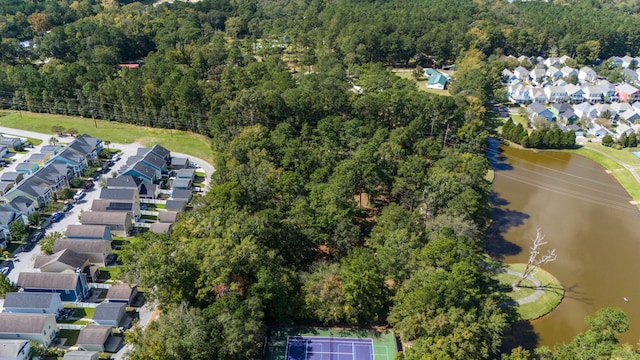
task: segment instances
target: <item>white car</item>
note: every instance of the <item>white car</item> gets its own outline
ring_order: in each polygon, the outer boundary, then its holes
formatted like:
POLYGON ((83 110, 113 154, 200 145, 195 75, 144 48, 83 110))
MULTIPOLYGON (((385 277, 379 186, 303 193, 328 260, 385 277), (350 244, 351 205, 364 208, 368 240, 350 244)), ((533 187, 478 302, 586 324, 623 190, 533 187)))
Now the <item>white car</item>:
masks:
POLYGON ((82 190, 79 190, 74 194, 73 199, 74 200, 76 201, 81 199, 85 194, 84 190, 80 189, 82 190))

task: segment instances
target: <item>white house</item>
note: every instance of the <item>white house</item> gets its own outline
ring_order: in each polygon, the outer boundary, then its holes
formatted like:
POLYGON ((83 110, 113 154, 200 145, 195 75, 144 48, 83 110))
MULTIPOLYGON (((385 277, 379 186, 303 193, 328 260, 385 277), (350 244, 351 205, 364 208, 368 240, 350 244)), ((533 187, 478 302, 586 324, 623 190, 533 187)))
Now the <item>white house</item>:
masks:
POLYGON ((44 314, 22 314, 0 313, 0 339, 21 339, 32 340, 48 347, 54 339, 59 331, 54 315, 44 314))
POLYGON ((583 66, 579 71, 578 75, 578 79, 581 81, 593 82, 597 77, 597 73, 591 68, 587 66, 583 66))
POLYGON ((592 105, 587 102, 583 102, 583 103, 578 104, 573 107, 574 111, 574 112, 578 118, 586 118, 592 120, 596 118, 597 116, 597 111, 592 105))
POLYGON ((525 68, 521 66, 519 66, 515 68, 513 72, 514 74, 519 80, 524 81, 528 80, 529 76, 529 71, 525 68))
POLYGON ((56 293, 17 292, 10 292, 5 295, 4 307, 3 312, 21 314, 50 314, 56 317, 60 314, 63 309, 63 307, 60 294, 56 293))
POLYGON ((30 344, 28 340, 0 340, 0 360, 25 360, 29 359, 29 354, 31 350, 30 344))
POLYGON ((593 126, 588 129, 588 134, 594 136, 598 138, 602 138, 607 135, 611 135, 610 131, 604 127, 597 124, 594 124, 593 126))

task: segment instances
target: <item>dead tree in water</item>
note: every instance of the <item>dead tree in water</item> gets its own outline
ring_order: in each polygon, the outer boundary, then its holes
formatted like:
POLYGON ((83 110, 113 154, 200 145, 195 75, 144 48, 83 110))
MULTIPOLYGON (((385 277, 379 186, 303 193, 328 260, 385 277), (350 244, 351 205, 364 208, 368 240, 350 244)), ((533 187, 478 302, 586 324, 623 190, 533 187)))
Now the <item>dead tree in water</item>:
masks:
POLYGON ((530 256, 524 271, 520 279, 516 282, 515 286, 519 287, 524 280, 539 266, 556 260, 557 256, 555 252, 555 248, 550 251, 547 251, 547 255, 540 255, 540 248, 548 242, 543 242, 545 236, 540 233, 540 229, 537 229, 537 233, 536 237, 533 241, 533 245, 530 249, 530 256))

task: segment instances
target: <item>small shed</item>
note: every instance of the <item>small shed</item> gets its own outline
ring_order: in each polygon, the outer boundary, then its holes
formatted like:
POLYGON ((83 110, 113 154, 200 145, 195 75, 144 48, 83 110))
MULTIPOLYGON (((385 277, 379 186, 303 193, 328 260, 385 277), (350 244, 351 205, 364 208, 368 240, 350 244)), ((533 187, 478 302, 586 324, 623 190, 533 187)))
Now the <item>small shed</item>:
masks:
POLYGON ((95 323, 99 325, 103 325, 115 327, 119 327, 123 320, 126 314, 125 303, 112 302, 100 303, 96 308, 92 319, 95 323))

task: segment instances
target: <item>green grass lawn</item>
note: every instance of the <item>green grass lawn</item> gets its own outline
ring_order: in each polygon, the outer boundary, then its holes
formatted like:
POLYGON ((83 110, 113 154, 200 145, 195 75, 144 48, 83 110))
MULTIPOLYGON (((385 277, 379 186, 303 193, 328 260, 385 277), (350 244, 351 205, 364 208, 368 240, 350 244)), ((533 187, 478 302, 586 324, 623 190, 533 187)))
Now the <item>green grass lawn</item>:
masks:
MULTIPOLYGON (((519 305, 516 310, 522 320, 530 320, 538 318, 550 312, 558 306, 564 297, 564 289, 562 285, 553 275, 542 269, 538 268, 531 275, 540 282, 544 288, 543 295, 538 299, 530 303, 519 305)), ((501 273, 494 277, 507 289, 506 295, 515 300, 521 299, 534 293, 535 289, 531 288, 535 285, 526 279, 520 289, 515 290, 511 287, 520 277, 501 273)), ((526 264, 507 264, 506 268, 515 271, 520 272, 524 271, 526 264)))
POLYGON ((66 129, 75 128, 80 134, 87 133, 103 140, 115 143, 131 143, 136 141, 145 146, 160 144, 172 151, 189 154, 211 162, 213 157, 208 137, 183 131, 152 128, 102 120, 96 120, 97 129, 92 119, 57 115, 22 112, 4 112, 0 113, 0 126, 8 127, 53 135, 52 126, 59 125, 66 129))
POLYGON ((416 80, 413 76, 413 71, 408 72, 394 72, 395 75, 402 78, 410 80, 416 83, 417 88, 421 91, 427 92, 436 95, 451 96, 448 90, 444 90, 430 89, 426 87, 427 80, 416 80))
POLYGON ((95 312, 95 308, 75 308, 72 317, 81 318, 92 318, 95 312))
POLYGON ((100 281, 111 281, 119 279, 121 275, 121 269, 118 267, 101 267, 99 268, 100 274, 100 278, 99 276, 100 281))
POLYGON ((59 332, 58 338, 65 338, 66 340, 64 344, 64 346, 72 346, 76 345, 80 330, 61 329, 59 332))

